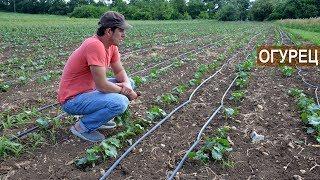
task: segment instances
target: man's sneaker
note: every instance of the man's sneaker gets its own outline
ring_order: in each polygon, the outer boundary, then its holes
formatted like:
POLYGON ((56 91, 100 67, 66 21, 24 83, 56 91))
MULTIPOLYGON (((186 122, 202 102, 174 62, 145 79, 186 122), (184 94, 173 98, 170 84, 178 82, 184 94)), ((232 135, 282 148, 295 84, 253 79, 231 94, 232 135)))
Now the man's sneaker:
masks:
POLYGON ((114 122, 114 118, 110 120, 104 124, 99 127, 98 129, 110 129, 116 127, 116 123, 114 122))
POLYGON ((71 132, 76 136, 82 139, 93 142, 99 142, 104 140, 105 138, 105 136, 97 131, 87 132, 83 132, 81 133, 76 130, 74 126, 73 125, 70 129, 71 132))

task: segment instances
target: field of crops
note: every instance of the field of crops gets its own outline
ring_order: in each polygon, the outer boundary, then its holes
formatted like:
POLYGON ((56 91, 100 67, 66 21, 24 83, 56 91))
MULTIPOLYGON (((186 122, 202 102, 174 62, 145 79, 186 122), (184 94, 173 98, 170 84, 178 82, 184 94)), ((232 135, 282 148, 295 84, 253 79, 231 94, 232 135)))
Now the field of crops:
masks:
MULTIPOLYGON (((318 94, 320 68, 300 69, 285 67, 276 68, 255 66, 256 47, 265 44, 288 44, 305 42, 273 23, 241 22, 220 22, 208 20, 180 21, 132 21, 133 28, 127 32, 126 40, 120 47, 123 64, 142 96, 131 103, 127 111, 120 117, 116 117, 117 127, 110 130, 100 131, 109 138, 100 143, 85 142, 72 135, 68 128, 80 117, 69 116, 63 113, 56 100, 56 93, 61 73, 65 63, 72 51, 80 45, 83 39, 94 34, 97 26, 97 19, 75 19, 59 16, 0 13, 0 179, 95 179, 108 177, 110 179, 300 179, 319 179, 320 169, 320 110, 318 94)), ((111 72, 106 76, 112 76, 111 72)))

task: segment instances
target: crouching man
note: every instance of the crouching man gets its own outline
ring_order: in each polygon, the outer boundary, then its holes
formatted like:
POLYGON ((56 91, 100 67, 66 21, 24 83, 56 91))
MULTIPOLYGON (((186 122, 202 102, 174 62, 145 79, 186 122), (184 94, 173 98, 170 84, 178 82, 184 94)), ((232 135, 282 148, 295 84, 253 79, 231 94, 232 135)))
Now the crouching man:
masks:
POLYGON ((137 93, 133 90, 134 84, 132 80, 128 78, 120 60, 120 56, 118 46, 125 38, 125 32, 130 26, 125 20, 124 16, 116 12, 110 11, 101 16, 98 24, 99 26, 95 35, 86 39, 70 56, 64 68, 62 76, 60 81, 58 93, 58 100, 62 106, 63 110, 69 114, 76 115, 83 115, 81 119, 74 124, 70 129, 72 133, 80 138, 93 142, 103 141, 106 137, 97 130, 103 128, 114 127, 115 125, 112 119, 116 116, 121 115, 127 108, 130 101, 138 97, 137 93), (115 78, 106 79, 106 73, 110 66, 115 75, 115 78))

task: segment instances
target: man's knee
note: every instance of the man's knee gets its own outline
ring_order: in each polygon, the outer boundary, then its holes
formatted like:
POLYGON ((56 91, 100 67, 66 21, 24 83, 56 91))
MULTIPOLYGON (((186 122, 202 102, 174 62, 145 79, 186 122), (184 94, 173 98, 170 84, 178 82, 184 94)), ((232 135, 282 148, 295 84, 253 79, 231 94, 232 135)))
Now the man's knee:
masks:
POLYGON ((123 95, 119 94, 118 94, 114 96, 113 102, 111 106, 111 109, 115 111, 120 114, 124 113, 127 108, 129 104, 129 101, 127 97, 123 95))

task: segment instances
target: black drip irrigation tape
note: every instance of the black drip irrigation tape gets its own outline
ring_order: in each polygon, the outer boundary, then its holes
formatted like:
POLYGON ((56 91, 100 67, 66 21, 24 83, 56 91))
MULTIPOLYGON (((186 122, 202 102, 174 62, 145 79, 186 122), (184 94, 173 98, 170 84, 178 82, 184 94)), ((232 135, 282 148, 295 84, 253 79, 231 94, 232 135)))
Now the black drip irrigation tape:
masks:
POLYGON ((188 150, 185 154, 184 156, 177 166, 168 179, 171 180, 174 178, 177 173, 181 168, 183 165, 183 164, 188 157, 188 154, 194 149, 196 145, 200 142, 202 134, 205 129, 216 115, 217 115, 220 110, 224 105, 224 101, 225 97, 231 88, 238 77, 239 76, 236 76, 225 92, 220 102, 220 106, 216 109, 205 124, 201 129, 199 133, 198 134, 196 141, 193 144, 188 150))
MULTIPOLYGON (((39 126, 36 125, 22 132, 20 132, 13 136, 8 139, 11 141, 13 141, 18 139, 30 133, 35 131, 35 130, 39 129, 39 126)), ((47 105, 46 105, 42 107, 41 107, 38 109, 36 110, 40 112, 44 110, 55 106, 59 104, 60 103, 55 103, 47 105)), ((55 117, 56 118, 60 119, 61 118, 65 115, 67 114, 63 113, 55 117)))
MULTIPOLYGON (((33 127, 26 130, 22 132, 18 133, 14 136, 9 139, 11 141, 17 140, 18 139, 26 135, 39 129, 40 127, 37 125, 33 126, 33 127)), ((68 114, 64 113, 61 113, 63 114, 59 114, 59 115, 53 118, 57 119, 60 119, 64 116, 68 114)), ((52 121, 49 121, 49 125, 51 122, 52 121)))
POLYGON ((38 110, 39 112, 44 110, 55 106, 59 104, 60 103, 55 103, 47 105, 46 105, 42 107, 41 106, 38 110))
MULTIPOLYGON (((125 151, 117 160, 103 175, 100 179, 101 180, 103 180, 107 178, 111 173, 118 165, 135 147, 136 146, 150 134, 154 131, 159 127, 167 120, 176 112, 184 106, 189 103, 194 95, 202 85, 218 74, 223 68, 225 66, 238 54, 240 53, 238 51, 237 53, 233 55, 230 59, 226 60, 228 61, 222 65, 221 68, 212 75, 205 80, 193 91, 188 100, 180 105, 172 111, 163 119, 156 124, 153 128, 148 131, 140 138, 125 151)), ((252 37, 252 38, 248 44, 258 35, 261 33, 259 33, 252 37)))

